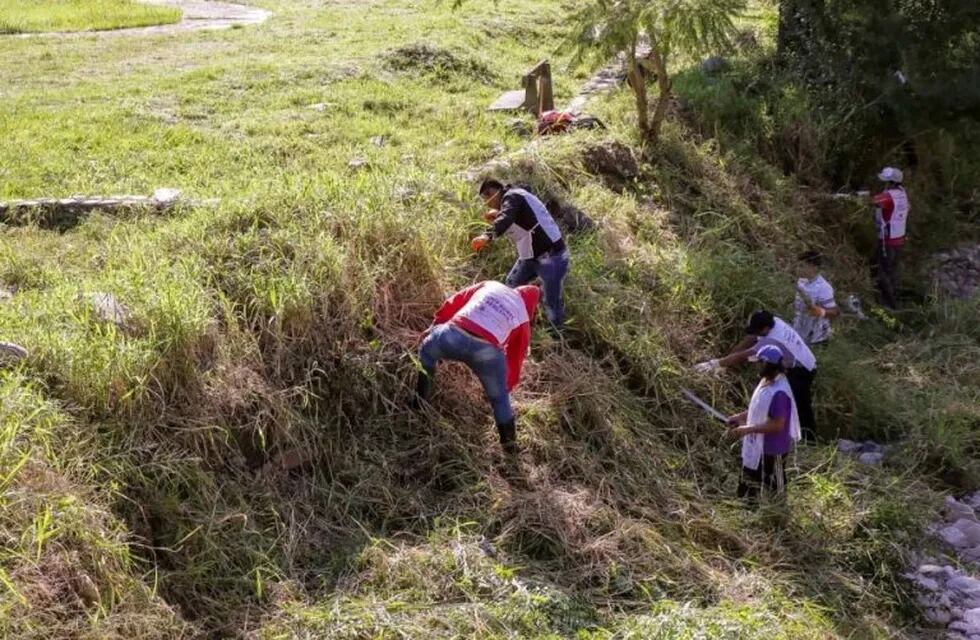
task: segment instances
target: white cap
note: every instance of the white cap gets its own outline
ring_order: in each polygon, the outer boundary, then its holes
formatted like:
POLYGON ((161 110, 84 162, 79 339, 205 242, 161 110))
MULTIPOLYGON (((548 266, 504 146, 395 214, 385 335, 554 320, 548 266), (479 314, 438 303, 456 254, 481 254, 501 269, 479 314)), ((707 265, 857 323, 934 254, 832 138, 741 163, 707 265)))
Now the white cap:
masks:
POLYGON ((893 167, 884 167, 878 175, 878 178, 882 181, 900 183, 903 181, 903 174, 901 170, 893 167))

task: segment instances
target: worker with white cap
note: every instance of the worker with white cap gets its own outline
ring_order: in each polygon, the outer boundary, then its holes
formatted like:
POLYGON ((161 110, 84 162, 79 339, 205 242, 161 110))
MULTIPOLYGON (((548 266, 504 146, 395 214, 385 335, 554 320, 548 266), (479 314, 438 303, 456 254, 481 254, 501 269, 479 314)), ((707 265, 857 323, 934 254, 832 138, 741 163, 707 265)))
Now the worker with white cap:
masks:
POLYGON ((876 282, 883 304, 893 309, 897 306, 898 268, 899 259, 905 243, 907 221, 910 210, 909 198, 903 185, 903 172, 895 167, 884 167, 878 175, 879 180, 885 183, 885 189, 873 197, 875 208, 875 219, 879 231, 876 282))

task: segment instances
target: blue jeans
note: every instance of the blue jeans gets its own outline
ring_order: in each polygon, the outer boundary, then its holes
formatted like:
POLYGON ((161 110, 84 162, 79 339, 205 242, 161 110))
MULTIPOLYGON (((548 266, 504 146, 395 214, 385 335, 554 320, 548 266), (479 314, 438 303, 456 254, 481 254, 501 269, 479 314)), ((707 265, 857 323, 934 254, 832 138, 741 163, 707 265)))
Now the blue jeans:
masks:
POLYGON ((458 361, 467 365, 479 379, 492 408, 497 425, 512 421, 514 416, 507 384, 507 362, 502 350, 448 323, 433 328, 420 347, 419 356, 422 366, 428 376, 434 380, 436 366, 440 360, 458 361))
POLYGON ((566 250, 560 253, 545 254, 535 259, 518 259, 513 266, 506 279, 506 284, 513 288, 528 284, 536 277, 540 277, 542 282, 543 298, 546 316, 551 324, 558 329, 564 324, 565 317, 563 298, 563 283, 569 269, 570 253, 566 250))

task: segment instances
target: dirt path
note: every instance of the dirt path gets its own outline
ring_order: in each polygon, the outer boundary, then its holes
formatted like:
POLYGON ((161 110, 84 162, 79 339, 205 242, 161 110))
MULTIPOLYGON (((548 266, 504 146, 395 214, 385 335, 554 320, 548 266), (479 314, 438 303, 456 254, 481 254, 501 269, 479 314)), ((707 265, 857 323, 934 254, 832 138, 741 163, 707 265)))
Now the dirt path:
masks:
MULTIPOLYGON (((580 89, 578 93, 563 110, 574 113, 581 113, 589 101, 597 95, 612 91, 625 81, 626 69, 625 56, 621 54, 614 61, 597 71, 580 89)), ((648 45, 642 44, 638 47, 637 54, 640 58, 649 54, 650 49, 648 45)))
POLYGON ((262 23, 272 14, 264 9, 237 4, 206 0, 143 0, 148 4, 173 6, 181 9, 183 13, 182 18, 179 22, 170 24, 100 31, 28 33, 15 35, 18 37, 74 37, 95 35, 101 37, 143 35, 165 35, 200 30, 215 30, 262 23))

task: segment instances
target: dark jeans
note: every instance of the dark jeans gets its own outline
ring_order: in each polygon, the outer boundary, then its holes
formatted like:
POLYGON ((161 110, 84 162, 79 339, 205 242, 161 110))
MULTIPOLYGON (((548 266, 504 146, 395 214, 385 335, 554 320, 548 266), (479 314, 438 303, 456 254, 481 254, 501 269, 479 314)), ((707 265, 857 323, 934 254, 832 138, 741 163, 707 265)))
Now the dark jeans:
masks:
POLYGON ((816 434, 816 425, 812 402, 812 386, 817 370, 810 371, 801 366, 797 366, 787 371, 787 379, 793 393, 800 421, 801 433, 804 440, 811 442, 815 440, 816 434))
POLYGON ((565 317, 563 298, 563 283, 569 269, 570 255, 567 249, 562 252, 543 255, 536 259, 518 259, 508 274, 505 282, 508 286, 513 288, 525 285, 532 281, 535 277, 540 277, 542 282, 543 298, 547 318, 554 327, 559 328, 563 325, 565 317))
POLYGON ((899 263, 902 247, 887 247, 879 242, 877 257, 876 283, 883 304, 891 309, 895 309, 897 305, 899 263))
POLYGON ((421 364, 429 378, 434 381, 436 366, 440 360, 449 360, 462 362, 468 366, 480 380, 493 411, 496 423, 502 424, 515 420, 507 385, 507 364, 505 355, 500 349, 448 323, 434 327, 421 345, 419 353, 421 364))
POLYGON ((755 470, 743 467, 736 495, 740 498, 757 498, 762 490, 776 494, 784 493, 786 484, 785 463, 786 454, 780 455, 763 455, 759 468, 755 470))

